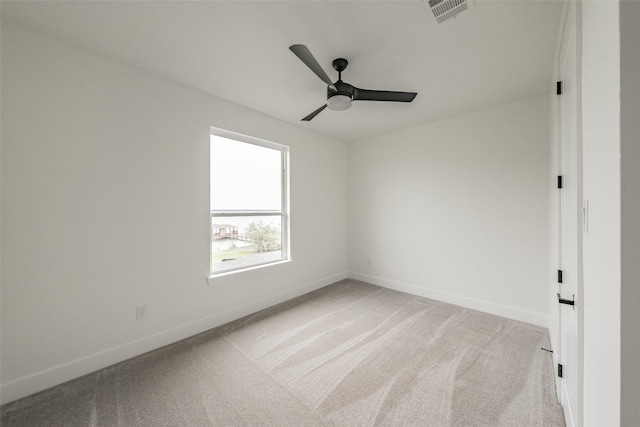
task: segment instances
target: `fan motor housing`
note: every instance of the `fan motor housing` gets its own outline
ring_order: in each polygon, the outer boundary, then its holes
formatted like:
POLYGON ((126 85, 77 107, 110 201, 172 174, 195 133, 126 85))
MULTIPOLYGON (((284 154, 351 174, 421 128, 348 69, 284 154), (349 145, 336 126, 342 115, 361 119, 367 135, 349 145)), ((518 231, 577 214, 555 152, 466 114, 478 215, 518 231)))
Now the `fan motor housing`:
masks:
POLYGON ((327 87, 327 98, 337 95, 344 95, 348 96, 353 99, 355 95, 355 87, 351 85, 340 80, 339 80, 333 84, 338 91, 334 91, 329 87, 327 87))

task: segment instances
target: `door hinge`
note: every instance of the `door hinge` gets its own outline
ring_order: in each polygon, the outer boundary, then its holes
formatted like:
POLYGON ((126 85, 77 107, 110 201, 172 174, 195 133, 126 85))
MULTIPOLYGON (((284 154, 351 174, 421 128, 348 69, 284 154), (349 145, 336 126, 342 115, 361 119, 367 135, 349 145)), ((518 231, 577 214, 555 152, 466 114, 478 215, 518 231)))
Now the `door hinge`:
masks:
POLYGON ((557 372, 558 377, 563 378, 563 366, 562 364, 558 364, 558 374, 557 372))
POLYGON ((563 94, 563 82, 561 81, 557 81, 556 86, 556 94, 559 95, 563 94))
POLYGON ((563 272, 562 270, 558 270, 557 273, 557 279, 558 283, 563 283, 563 272))
POLYGON ((563 187, 563 177, 562 175, 558 175, 557 178, 557 187, 558 189, 562 189, 563 187))

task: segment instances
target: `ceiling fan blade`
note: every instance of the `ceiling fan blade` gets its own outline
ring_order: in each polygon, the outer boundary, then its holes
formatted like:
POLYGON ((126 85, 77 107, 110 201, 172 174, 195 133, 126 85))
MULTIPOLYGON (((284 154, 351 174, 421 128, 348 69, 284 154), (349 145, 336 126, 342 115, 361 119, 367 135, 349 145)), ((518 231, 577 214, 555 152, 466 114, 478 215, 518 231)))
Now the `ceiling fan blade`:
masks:
POLYGON ((333 83, 329 77, 306 46, 301 44, 296 44, 289 47, 290 50, 306 65, 323 81, 333 90, 336 91, 336 89, 333 83))
POLYGON ((374 101, 406 102, 411 102, 416 97, 417 93, 413 92, 380 91, 378 90, 370 90, 355 88, 353 100, 374 101))
POLYGON ((327 107, 327 103, 319 108, 302 119, 300 120, 303 121, 309 121, 311 120, 323 110, 327 107))

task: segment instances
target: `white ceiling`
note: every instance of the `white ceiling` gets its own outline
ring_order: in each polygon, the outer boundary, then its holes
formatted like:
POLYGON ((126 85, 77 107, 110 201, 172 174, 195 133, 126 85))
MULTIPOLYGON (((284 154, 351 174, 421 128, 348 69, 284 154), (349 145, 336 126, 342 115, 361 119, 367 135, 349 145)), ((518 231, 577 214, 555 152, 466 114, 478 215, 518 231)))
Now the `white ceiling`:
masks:
POLYGON ((422 1, 256 1, 169 1, 31 2, 2 0, 2 19, 152 72, 280 119, 344 141, 351 141, 543 93, 549 88, 562 2, 558 0, 510 1, 476 0, 475 7, 444 23, 438 24, 422 1), (350 61, 343 75, 344 81, 365 89, 414 91, 419 93, 413 103, 355 102, 350 110, 339 112, 325 110, 311 122, 300 122, 302 118, 326 102, 326 85, 287 49, 295 43, 306 44, 332 79, 338 78, 330 63, 334 58, 343 57, 350 61))

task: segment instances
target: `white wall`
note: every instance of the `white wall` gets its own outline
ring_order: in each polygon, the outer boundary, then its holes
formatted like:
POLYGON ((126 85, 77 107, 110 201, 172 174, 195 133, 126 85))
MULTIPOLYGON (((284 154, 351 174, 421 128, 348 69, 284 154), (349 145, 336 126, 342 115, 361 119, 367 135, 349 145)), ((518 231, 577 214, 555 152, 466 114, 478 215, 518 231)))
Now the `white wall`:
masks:
POLYGON ((347 234, 346 145, 144 72, 89 53, 3 22, 2 27, 2 346, 2 399, 3 403, 182 338, 346 277, 347 267, 347 234), (244 274, 207 286, 209 246, 209 133, 210 125, 291 145, 292 263, 255 274, 244 274), (139 322, 135 318, 135 307, 147 303, 149 317, 139 322))
POLYGON ((640 73, 640 15, 640 2, 622 1, 620 7, 621 101, 621 226, 621 272, 622 278, 621 301, 621 391, 622 395, 621 410, 621 425, 627 427, 636 426, 640 417, 640 334, 639 329, 640 321, 640 194, 640 81, 637 77, 640 73))
POLYGON ((349 265, 351 276, 384 286, 540 325, 547 326, 548 233, 549 109, 548 95, 545 95, 349 144, 349 265))
POLYGON ((619 426, 620 384, 619 368, 620 364, 620 63, 618 2, 584 1, 582 5, 582 78, 583 196, 589 205, 589 221, 588 232, 583 234, 583 295, 584 333, 583 418, 585 426, 619 426))

